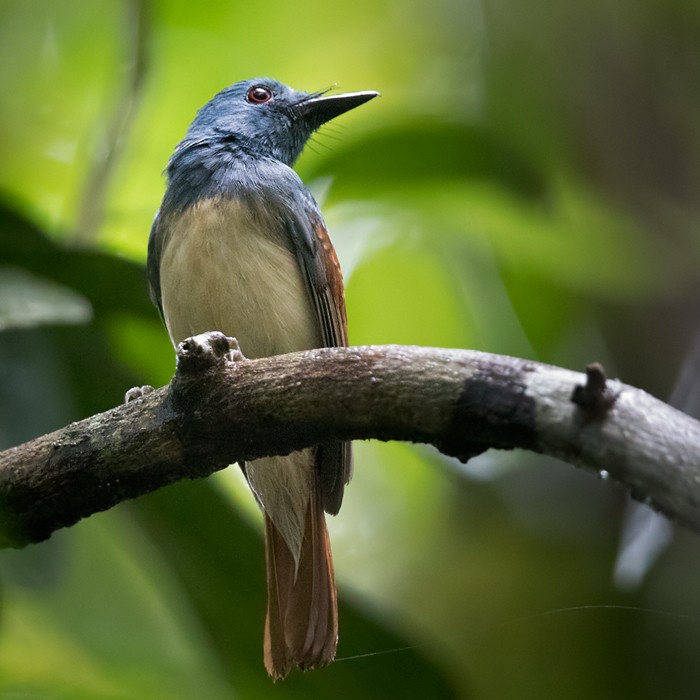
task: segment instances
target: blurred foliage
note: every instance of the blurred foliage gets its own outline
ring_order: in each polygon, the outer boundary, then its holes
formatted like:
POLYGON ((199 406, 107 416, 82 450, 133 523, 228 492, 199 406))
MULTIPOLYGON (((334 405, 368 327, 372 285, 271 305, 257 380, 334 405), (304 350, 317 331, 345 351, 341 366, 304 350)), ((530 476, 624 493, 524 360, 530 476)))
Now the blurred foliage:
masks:
MULTIPOLYGON (((538 359, 573 368, 601 359, 610 373, 668 399, 696 333, 700 251, 700 6, 690 0, 581 0, 571 3, 504 0, 358 0, 354 3, 145 0, 0 0, 0 445, 7 447, 117 404, 131 385, 166 383, 172 372, 173 352, 148 298, 143 267, 148 229, 163 192, 162 169, 197 108, 224 86, 242 78, 265 74, 310 91, 340 81, 346 89, 379 89, 384 96, 321 130, 297 167, 322 203, 346 276, 352 342, 470 347, 538 359)), ((434 697, 439 698, 695 698, 700 677, 692 651, 700 640, 700 556, 695 536, 680 530, 651 572, 633 590, 614 586, 613 574, 627 496, 612 485, 561 464, 521 453, 488 453, 463 466, 418 446, 358 444, 355 477, 340 515, 330 523, 341 595, 339 662, 272 686, 261 667, 264 590, 261 531, 235 469, 199 483, 181 484, 101 514, 24 551, 0 553, 0 698, 434 697)), ((697 406, 696 378, 687 374, 680 394, 697 406)))

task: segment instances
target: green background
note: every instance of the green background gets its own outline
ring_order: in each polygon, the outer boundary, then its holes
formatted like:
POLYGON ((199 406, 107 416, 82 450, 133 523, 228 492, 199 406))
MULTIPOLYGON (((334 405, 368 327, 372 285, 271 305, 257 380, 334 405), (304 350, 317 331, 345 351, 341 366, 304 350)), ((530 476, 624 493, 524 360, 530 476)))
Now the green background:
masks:
MULTIPOLYGON (((611 374, 692 411, 696 371, 677 381, 697 329, 700 249, 700 5, 690 0, 581 0, 573 2, 498 0, 214 1, 0 0, 0 446, 7 447, 118 404, 131 385, 165 385, 173 371, 173 352, 148 297, 143 266, 148 230, 165 188, 161 170, 198 108, 218 90, 239 79, 269 75, 301 89, 378 89, 383 96, 329 125, 314 137, 297 168, 319 199, 345 272, 351 343, 400 343, 472 348, 527 357, 576 369, 600 359, 611 374)), ((639 586, 615 585, 614 569, 628 503, 624 489, 562 464, 523 453, 488 453, 463 466, 424 447, 370 442, 356 445, 356 473, 341 514, 330 522, 341 601, 339 661, 328 668, 272 685, 263 671, 264 570, 259 517, 236 469, 169 488, 102 513, 25 550, 0 552, 0 698, 484 698, 696 698, 700 681, 700 551, 697 537, 681 528, 639 586)))

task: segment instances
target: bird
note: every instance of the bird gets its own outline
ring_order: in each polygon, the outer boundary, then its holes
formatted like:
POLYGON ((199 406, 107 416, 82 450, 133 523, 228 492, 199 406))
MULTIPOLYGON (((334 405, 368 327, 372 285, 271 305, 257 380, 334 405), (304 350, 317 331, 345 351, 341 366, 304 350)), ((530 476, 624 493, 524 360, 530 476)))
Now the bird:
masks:
MULTIPOLYGON (((237 82, 219 92, 199 110, 166 166, 167 188, 148 237, 147 269, 150 293, 175 347, 186 338, 214 330, 237 339, 242 353, 252 359, 316 348, 348 345, 347 320, 341 269, 318 205, 292 166, 315 131, 328 121, 377 97, 378 91, 340 93, 299 91, 267 77, 237 82)), ((293 668, 310 669, 324 666, 335 658, 338 636, 337 599, 330 545, 324 513, 337 515, 353 468, 350 442, 334 441, 279 457, 267 457, 240 464, 264 517, 268 605, 265 620, 263 652, 265 668, 274 681, 284 678, 293 668)))

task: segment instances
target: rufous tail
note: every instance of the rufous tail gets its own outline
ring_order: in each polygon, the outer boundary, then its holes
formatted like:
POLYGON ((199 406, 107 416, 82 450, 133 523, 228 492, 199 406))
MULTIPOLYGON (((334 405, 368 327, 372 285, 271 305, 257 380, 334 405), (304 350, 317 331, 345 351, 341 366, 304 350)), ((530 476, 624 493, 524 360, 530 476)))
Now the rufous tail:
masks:
POLYGON ((330 546, 321 499, 313 489, 308 507, 298 569, 288 546, 269 516, 265 515, 265 531, 268 601, 264 645, 264 663, 269 674, 275 681, 284 678, 293 668, 310 669, 328 664, 334 658, 337 644, 337 601, 330 546))

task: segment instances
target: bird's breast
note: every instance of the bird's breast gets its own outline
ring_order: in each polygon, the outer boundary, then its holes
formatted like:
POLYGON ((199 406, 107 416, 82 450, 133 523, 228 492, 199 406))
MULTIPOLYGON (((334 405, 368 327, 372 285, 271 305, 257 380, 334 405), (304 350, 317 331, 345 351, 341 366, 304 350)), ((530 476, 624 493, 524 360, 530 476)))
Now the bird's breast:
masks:
POLYGON ((279 219, 256 204, 236 198, 216 198, 199 201, 169 223, 169 236, 159 264, 163 314, 172 342, 176 344, 195 334, 216 330, 237 338, 244 356, 254 358, 318 347, 322 344, 320 327, 295 254, 285 244, 285 232, 279 219))

